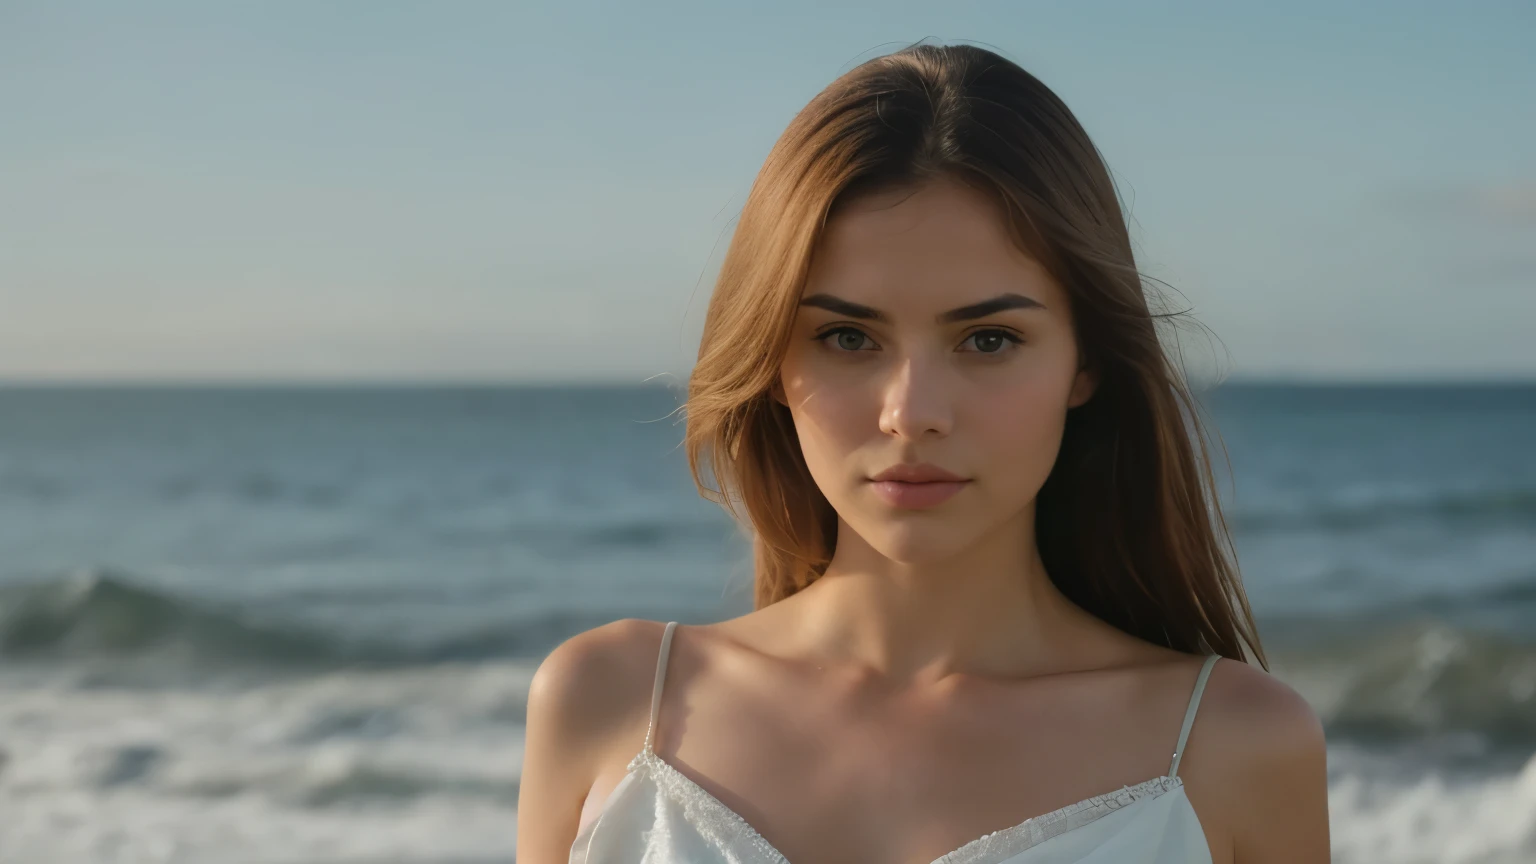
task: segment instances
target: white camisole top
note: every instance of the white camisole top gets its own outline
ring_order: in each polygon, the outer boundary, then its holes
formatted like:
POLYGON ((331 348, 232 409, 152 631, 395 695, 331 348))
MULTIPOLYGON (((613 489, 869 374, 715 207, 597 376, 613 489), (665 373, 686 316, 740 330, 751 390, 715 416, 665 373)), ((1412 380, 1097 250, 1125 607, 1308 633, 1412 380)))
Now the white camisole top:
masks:
MULTIPOLYGON (((1168 774, 1081 801, 978 838, 935 860, 932 864, 1205 864, 1212 862, 1207 840, 1176 772, 1210 671, 1220 655, 1209 655, 1202 666, 1185 715, 1168 774)), ((665 626, 658 659, 648 731, 643 746, 597 815, 580 830, 571 848, 569 864, 792 864, 754 829, 745 819, 653 752, 653 740, 671 640, 677 621, 665 626)))

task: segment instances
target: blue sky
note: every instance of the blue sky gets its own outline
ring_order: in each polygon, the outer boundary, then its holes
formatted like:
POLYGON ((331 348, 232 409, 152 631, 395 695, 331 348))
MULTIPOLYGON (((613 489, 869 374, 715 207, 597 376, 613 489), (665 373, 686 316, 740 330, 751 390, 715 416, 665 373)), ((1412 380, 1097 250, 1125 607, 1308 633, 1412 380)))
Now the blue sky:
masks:
POLYGON ((1220 343, 1185 334, 1192 363, 1212 356, 1232 376, 1338 379, 1536 377, 1536 50, 1536 7, 1529 3, 900 3, 28 3, 0 0, 0 379, 642 379, 687 372, 714 273, 757 168, 788 120, 814 93, 859 61, 919 39, 978 42, 1022 63, 1066 99, 1106 155, 1130 210, 1144 270, 1174 286, 1220 343))

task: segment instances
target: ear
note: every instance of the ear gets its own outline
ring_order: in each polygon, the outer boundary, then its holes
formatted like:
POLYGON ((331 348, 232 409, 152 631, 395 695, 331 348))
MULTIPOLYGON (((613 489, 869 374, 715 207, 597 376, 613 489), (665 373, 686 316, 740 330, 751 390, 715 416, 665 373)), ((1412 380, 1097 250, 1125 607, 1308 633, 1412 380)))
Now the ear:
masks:
POLYGON ((1079 370, 1073 382, 1068 401, 1068 408, 1076 408, 1088 402, 1096 391, 1098 384, 1098 376, 1095 370, 1086 367, 1079 370))

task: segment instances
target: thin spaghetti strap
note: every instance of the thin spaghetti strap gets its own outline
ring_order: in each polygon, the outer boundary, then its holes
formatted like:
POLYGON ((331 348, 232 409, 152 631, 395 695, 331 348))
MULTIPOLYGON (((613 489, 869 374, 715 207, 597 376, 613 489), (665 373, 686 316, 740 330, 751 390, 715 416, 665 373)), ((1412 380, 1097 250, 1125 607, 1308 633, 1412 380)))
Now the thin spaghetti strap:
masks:
POLYGON ((1212 654, 1207 657, 1200 671, 1191 696, 1173 756, 1169 775, 1170 779, 1176 778, 1178 769, 1209 675, 1220 655, 1212 654))
POLYGON ((649 722, 644 744, 644 751, 648 753, 652 752, 654 736, 657 723, 671 641, 677 622, 673 621, 667 623, 664 629, 659 651, 652 696, 649 722))

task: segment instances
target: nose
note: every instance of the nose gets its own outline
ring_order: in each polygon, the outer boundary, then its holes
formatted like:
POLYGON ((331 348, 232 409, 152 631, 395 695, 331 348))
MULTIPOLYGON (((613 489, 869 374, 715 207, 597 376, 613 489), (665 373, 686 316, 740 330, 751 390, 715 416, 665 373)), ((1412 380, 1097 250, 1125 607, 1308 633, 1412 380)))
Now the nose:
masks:
POLYGON ((953 411, 950 390, 937 364, 928 363, 917 357, 908 357, 896 364, 885 385, 879 426, 885 434, 916 441, 929 437, 946 437, 953 429, 953 411))

